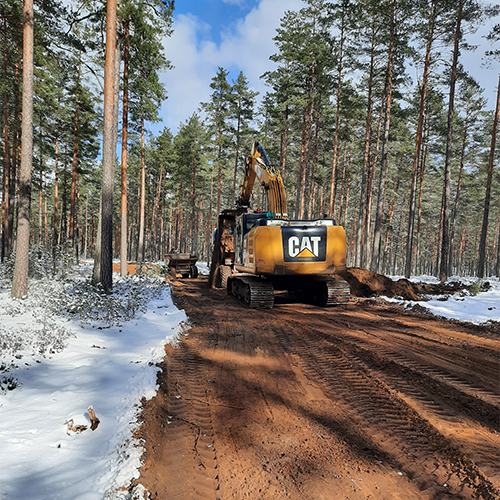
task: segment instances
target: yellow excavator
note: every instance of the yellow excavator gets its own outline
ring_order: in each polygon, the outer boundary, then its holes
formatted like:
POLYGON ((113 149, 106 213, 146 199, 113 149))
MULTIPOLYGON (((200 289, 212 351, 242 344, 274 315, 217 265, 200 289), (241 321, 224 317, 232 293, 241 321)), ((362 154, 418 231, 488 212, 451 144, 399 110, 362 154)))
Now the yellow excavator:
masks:
POLYGON ((333 219, 293 220, 288 219, 285 189, 281 175, 271 164, 262 145, 256 140, 246 161, 244 178, 236 209, 224 211, 220 214, 215 239, 209 284, 227 288, 228 293, 243 299, 250 308, 272 308, 274 304, 274 290, 285 290, 303 299, 321 306, 349 303, 350 291, 348 283, 336 274, 346 269, 346 237, 344 229, 336 225, 333 219), (251 210, 250 201, 256 179, 266 194, 267 210, 262 212, 251 210))

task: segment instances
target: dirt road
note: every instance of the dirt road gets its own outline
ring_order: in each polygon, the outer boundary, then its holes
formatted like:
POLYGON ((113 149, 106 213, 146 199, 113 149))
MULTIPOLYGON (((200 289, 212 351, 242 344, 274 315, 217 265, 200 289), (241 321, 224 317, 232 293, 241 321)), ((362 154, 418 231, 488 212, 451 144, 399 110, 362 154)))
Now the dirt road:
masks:
POLYGON ((173 282, 176 304, 186 310, 192 325, 176 348, 170 348, 163 364, 158 395, 144 406, 141 436, 145 442, 145 462, 139 481, 149 490, 152 499, 172 500, 211 499, 291 499, 295 500, 344 499, 500 499, 500 348, 500 333, 493 328, 465 326, 401 311, 401 307, 369 299, 356 299, 349 305, 326 309, 291 302, 285 297, 278 297, 273 310, 249 310, 223 291, 210 291, 205 278, 173 282))

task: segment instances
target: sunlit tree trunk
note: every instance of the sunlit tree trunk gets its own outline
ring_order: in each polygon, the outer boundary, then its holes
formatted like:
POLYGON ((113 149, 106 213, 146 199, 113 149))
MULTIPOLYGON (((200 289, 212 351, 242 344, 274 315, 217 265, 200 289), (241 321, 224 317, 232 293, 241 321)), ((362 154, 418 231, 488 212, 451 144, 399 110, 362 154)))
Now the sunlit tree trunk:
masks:
POLYGON ((378 187, 378 192, 375 221, 374 234, 374 239, 371 264, 371 268, 376 272, 380 272, 380 267, 381 261, 380 257, 381 251, 381 231, 386 185, 388 158, 388 151, 391 111, 392 93, 392 74, 394 47, 394 27, 395 7, 394 9, 395 0, 391 0, 390 19, 390 37, 387 68, 387 93, 385 115, 384 135, 383 139, 381 163, 378 187))
POLYGON ((112 289, 112 254, 113 232, 113 189, 114 177, 115 145, 114 141, 115 135, 114 101, 115 95, 115 58, 117 54, 116 45, 117 0, 107 0, 106 33, 105 78, 104 84, 103 147, 102 163, 103 167, 102 180, 101 213, 101 240, 99 281, 106 293, 110 293, 112 289))
POLYGON ((361 184, 361 189, 359 199, 359 207, 357 219, 356 250, 355 267, 362 267, 364 264, 364 251, 363 251, 366 226, 365 225, 366 220, 365 213, 367 209, 366 202, 366 198, 368 181, 370 156, 371 136, 371 125, 373 104, 372 95, 374 71, 374 45, 375 41, 373 34, 371 51, 368 90, 366 121, 364 143, 365 144, 364 151, 363 166, 361 184))
POLYGON ((30 230, 31 182, 33 151, 33 43, 34 37, 33 0, 24 0, 23 11, 23 85, 22 122, 22 144, 19 182, 18 227, 17 232, 16 257, 11 296, 17 298, 27 297, 28 287, 29 248, 30 230))

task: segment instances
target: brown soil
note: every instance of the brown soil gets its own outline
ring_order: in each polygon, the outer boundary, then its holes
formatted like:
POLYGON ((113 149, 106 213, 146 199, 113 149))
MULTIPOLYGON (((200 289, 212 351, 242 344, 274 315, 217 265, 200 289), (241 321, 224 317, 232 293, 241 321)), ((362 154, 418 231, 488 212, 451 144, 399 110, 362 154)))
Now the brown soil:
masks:
MULTIPOLYGON (((145 443, 144 464, 138 482, 146 487, 152 499, 211 499, 215 500, 266 499, 316 500, 321 499, 500 499, 500 368, 500 334, 492 328, 463 325, 404 311, 398 306, 378 300, 354 297, 349 305, 325 309, 293 302, 285 295, 278 296, 273 310, 251 310, 222 290, 209 290, 206 277, 172 282, 175 303, 187 313, 190 325, 176 347, 169 347, 161 369, 158 395, 144 404, 140 434, 145 443)), ((349 279, 355 295, 361 294, 363 280, 376 293, 397 287, 374 275, 371 283, 362 270, 350 270, 349 279)), ((402 287, 416 293, 409 283, 402 283, 394 294, 403 296, 402 287)))
MULTIPOLYGON (((449 295, 465 290, 469 290, 471 286, 458 281, 450 283, 437 284, 417 283, 413 283, 406 279, 400 279, 395 281, 385 276, 366 270, 358 268, 349 268, 344 272, 340 273, 343 278, 348 281, 351 289, 351 294, 357 297, 371 297, 375 296, 398 297, 408 300, 423 300, 428 295, 449 295)), ((482 289, 488 289, 489 283, 482 284, 482 289)))

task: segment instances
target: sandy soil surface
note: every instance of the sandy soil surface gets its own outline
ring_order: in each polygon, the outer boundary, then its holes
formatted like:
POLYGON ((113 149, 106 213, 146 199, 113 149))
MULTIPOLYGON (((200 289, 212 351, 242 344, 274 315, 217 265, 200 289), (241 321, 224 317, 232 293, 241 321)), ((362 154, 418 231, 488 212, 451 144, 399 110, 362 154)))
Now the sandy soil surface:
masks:
POLYGON ((399 306, 368 298, 353 297, 351 304, 325 309, 293 302, 286 295, 278 296, 273 310, 251 310, 222 290, 209 290, 206 277, 173 281, 175 303, 187 312, 191 325, 176 347, 169 347, 159 378, 160 387, 156 397, 144 404, 140 434, 145 446, 144 464, 139 481, 149 490, 150 498, 167 500, 288 499, 298 500, 343 499, 500 499, 500 348, 499 327, 466 326, 402 310, 399 306))

